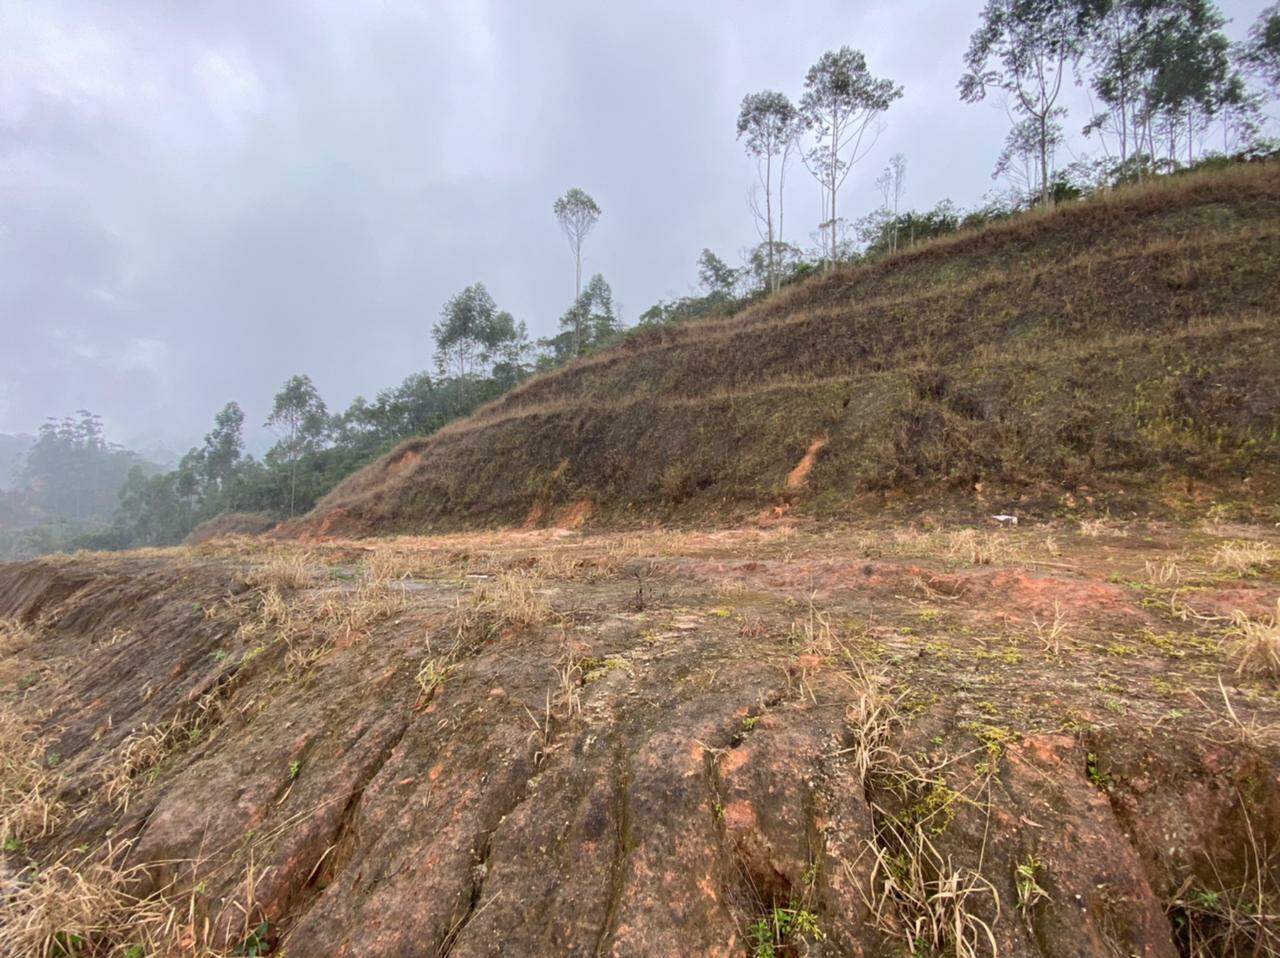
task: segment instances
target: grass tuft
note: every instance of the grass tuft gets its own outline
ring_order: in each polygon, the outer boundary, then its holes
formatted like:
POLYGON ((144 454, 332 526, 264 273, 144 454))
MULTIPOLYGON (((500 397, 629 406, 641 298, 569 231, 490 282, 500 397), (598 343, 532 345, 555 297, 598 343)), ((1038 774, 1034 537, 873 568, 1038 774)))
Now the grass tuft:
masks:
POLYGON ((1229 648, 1237 661, 1237 669, 1241 672, 1265 675, 1272 678, 1280 677, 1280 599, 1277 599, 1275 613, 1252 618, 1241 612, 1236 613, 1228 633, 1229 648))
POLYGON ((549 621, 554 613, 548 600, 537 590, 538 579, 513 572, 501 573, 479 589, 474 603, 478 610, 491 616, 499 626, 518 630, 531 628, 549 621))
POLYGON ((1210 563, 1213 568, 1240 576, 1254 575, 1264 572, 1277 561, 1276 549, 1269 543, 1262 541, 1235 541, 1219 545, 1210 556, 1210 563))

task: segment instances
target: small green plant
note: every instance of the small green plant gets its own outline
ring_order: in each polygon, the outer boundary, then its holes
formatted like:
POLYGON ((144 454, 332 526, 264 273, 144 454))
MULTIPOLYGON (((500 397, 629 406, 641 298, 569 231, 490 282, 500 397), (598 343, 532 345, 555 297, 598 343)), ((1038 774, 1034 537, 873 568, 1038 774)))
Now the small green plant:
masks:
POLYGON ((301 764, 299 760, 294 760, 290 762, 289 769, 289 777, 291 781, 297 779, 301 769, 301 764))
POLYGON ((52 955, 69 957, 80 955, 86 943, 86 939, 79 935, 63 931, 58 931, 51 937, 52 955))
POLYGON ((816 915, 804 908, 775 907, 767 914, 759 918, 747 928, 747 937, 750 944, 752 958, 777 958, 780 949, 790 947, 807 940, 823 941, 825 937, 818 924, 816 915))
POLYGON ((1110 775, 1100 767, 1098 758, 1095 753, 1089 752, 1086 757, 1086 773, 1089 780, 1094 786, 1101 790, 1108 790, 1112 784, 1110 775))
POLYGON ((1025 860, 1015 865, 1015 879, 1018 907, 1025 920, 1029 920, 1031 910, 1040 902, 1049 899, 1048 894, 1040 884, 1040 879, 1044 863, 1033 853, 1029 853, 1025 860))
POLYGON ((233 954, 250 958, 260 958, 270 953, 270 947, 266 940, 269 929, 268 923, 264 921, 257 926, 246 938, 242 945, 233 954))

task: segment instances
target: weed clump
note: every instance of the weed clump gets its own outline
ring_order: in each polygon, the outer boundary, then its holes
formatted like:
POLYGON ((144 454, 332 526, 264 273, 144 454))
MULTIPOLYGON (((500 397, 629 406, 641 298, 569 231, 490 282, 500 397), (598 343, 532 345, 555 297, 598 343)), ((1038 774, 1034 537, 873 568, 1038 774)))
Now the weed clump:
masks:
POLYGON ((1277 599, 1275 613, 1253 618, 1238 611, 1235 615, 1228 635, 1231 651, 1238 661, 1237 671, 1264 675, 1273 678, 1280 677, 1280 599, 1277 599))
POLYGON ((1261 541, 1237 541, 1219 545, 1210 556, 1210 563, 1213 568, 1239 576, 1260 574, 1277 561, 1276 551, 1269 543, 1261 541))

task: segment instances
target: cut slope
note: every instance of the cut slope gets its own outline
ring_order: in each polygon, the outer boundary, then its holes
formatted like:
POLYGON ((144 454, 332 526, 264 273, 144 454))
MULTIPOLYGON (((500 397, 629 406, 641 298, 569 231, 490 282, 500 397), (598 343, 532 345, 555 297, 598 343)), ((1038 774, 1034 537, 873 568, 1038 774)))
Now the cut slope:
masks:
POLYGON ((741 513, 793 500, 814 512, 848 509, 862 496, 936 494, 939 488, 1020 494, 1068 490, 1141 492, 1148 502, 1193 484, 1251 504, 1266 502, 1280 464, 1280 166, 1266 164, 1147 185, 942 241, 871 266, 849 269, 783 292, 730 318, 643 331, 614 349, 536 379, 431 437, 413 440, 340 484, 294 529, 309 533, 373 533, 551 519, 571 504, 588 501, 597 519, 616 520, 647 514, 695 517, 741 513), (800 489, 787 478, 822 436, 827 439, 800 489))

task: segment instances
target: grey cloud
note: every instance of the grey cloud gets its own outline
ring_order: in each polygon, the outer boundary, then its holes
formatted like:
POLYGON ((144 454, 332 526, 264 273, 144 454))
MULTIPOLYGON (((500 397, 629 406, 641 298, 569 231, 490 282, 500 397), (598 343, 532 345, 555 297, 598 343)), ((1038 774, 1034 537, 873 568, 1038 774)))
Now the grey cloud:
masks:
MULTIPOLYGON (((234 397, 260 422, 280 381, 308 371, 335 408, 431 364, 430 327, 446 297, 478 279, 537 336, 551 332, 571 293, 571 260, 549 210, 554 196, 577 184, 597 197, 605 213, 588 246, 586 268, 606 274, 630 320, 657 298, 688 292, 703 245, 732 256, 755 240, 745 198, 753 177, 732 128, 741 95, 767 86, 798 94, 806 67, 825 49, 845 42, 866 50, 872 68, 907 87, 880 140, 843 195, 843 214, 855 218, 876 202, 870 179, 892 152, 908 154, 909 203, 974 202, 984 193, 1006 124, 998 110, 961 105, 953 87, 980 2, 643 3, 349 2, 0 1, 0 431, 31 430, 47 415, 87 406, 103 413, 116 438, 186 446, 206 430, 217 407, 234 397)), ((813 185, 797 166, 790 179, 788 239, 807 243, 815 208, 813 185)), ((1225 3, 1240 35, 1260 4, 1225 3)))

